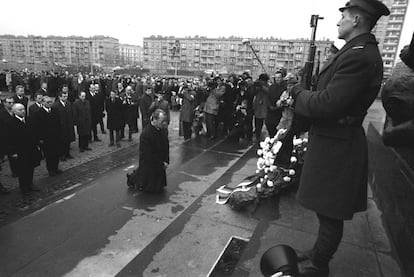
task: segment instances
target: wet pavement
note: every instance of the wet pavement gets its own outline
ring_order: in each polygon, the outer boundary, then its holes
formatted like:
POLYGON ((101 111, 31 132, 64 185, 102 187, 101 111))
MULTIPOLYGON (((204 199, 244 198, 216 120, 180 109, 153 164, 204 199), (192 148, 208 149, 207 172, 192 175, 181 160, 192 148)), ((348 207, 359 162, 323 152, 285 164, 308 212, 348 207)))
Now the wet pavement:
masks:
POLYGON ((184 143, 177 141, 170 145, 171 163, 167 171, 168 185, 164 195, 153 195, 129 190, 126 185, 125 173, 136 165, 136 155, 126 156, 120 166, 109 171, 101 173, 71 194, 52 203, 45 207, 18 220, 4 226, 0 230, 0 243, 2 247, 0 276, 63 276, 114 276, 164 229, 237 161, 247 151, 248 146, 240 146, 220 140, 210 141, 203 137, 184 143))
MULTIPOLYGON (((109 147, 109 134, 102 134, 98 131, 101 142, 94 142, 90 144, 92 151, 87 151, 80 153, 76 142, 72 142, 71 153, 74 158, 66 161, 60 162, 59 167, 63 170, 63 174, 49 178, 44 159, 40 166, 35 169, 34 176, 34 184, 42 191, 33 193, 31 197, 27 199, 23 199, 18 188, 18 182, 17 178, 13 178, 7 160, 2 164, 2 169, 0 172, 0 181, 12 193, 8 195, 0 195, 0 226, 11 222, 22 216, 32 212, 61 197, 69 194, 74 190, 103 173, 108 171, 116 167, 121 166, 137 159, 138 145, 140 132, 132 135, 132 141, 122 140, 120 148, 114 147, 109 147)), ((179 144, 183 142, 183 138, 178 135, 179 112, 171 112, 171 122, 169 128, 169 137, 171 144, 179 144)), ((141 120, 139 120, 139 129, 142 130, 141 125, 141 120)), ((128 127, 124 131, 128 133, 128 127)), ((183 154, 182 158, 186 159, 183 154)))
MULTIPOLYGON (((237 183, 256 171, 256 157, 255 148, 248 145, 238 145, 221 140, 211 141, 201 137, 184 142, 180 139, 172 139, 170 144, 171 164, 167 171, 168 185, 162 195, 147 194, 127 189, 125 174, 137 165, 137 145, 96 160, 96 164, 84 165, 94 173, 84 172, 85 178, 76 182, 81 185, 54 199, 46 206, 0 227, 0 276, 166 276, 189 277, 206 276, 216 262, 229 239, 233 236, 251 239, 233 276, 260 276, 259 261, 265 250, 278 243, 287 243, 299 249, 306 249, 311 246, 316 234, 317 220, 313 214, 296 204, 294 188, 289 188, 279 195, 242 211, 234 211, 230 207, 215 204, 215 190, 223 184, 237 183)), ((402 276, 396 255, 388 238, 374 196, 369 192, 369 210, 356 216, 354 220, 346 225, 344 239, 332 263, 331 276, 368 276, 402 276)), ((369 117, 380 127, 383 114, 378 103, 373 108, 369 117)))

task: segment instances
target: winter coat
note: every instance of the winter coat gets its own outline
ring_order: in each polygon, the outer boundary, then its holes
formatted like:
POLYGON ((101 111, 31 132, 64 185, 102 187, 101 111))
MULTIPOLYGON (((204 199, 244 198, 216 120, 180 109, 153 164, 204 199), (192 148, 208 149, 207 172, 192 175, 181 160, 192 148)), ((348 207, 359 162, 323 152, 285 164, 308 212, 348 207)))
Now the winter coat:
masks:
POLYGON ((75 136, 74 127, 73 116, 72 105, 68 100, 65 105, 64 107, 60 100, 56 100, 52 106, 52 108, 57 110, 59 114, 60 118, 60 124, 62 136, 62 140, 64 144, 66 144, 75 141, 75 136))
POLYGON ((214 89, 210 91, 209 95, 207 97, 206 101, 204 105, 204 112, 214 115, 218 115, 219 107, 219 98, 224 94, 225 90, 225 86, 221 86, 221 87, 214 88, 214 89))
POLYGON ((368 166, 366 137, 361 125, 369 107, 375 99, 380 89, 383 75, 383 64, 375 36, 371 34, 362 34, 349 41, 322 69, 318 78, 316 91, 308 91, 294 86, 293 95, 299 93, 296 99, 295 112, 310 119, 311 123, 309 134, 309 142, 297 195, 298 201, 307 208, 326 216, 339 219, 351 219, 354 213, 366 210, 367 206, 367 174, 368 166))
POLYGON ((79 136, 83 136, 90 135, 91 129, 91 122, 92 124, 90 106, 88 99, 83 101, 79 99, 78 99, 74 102, 73 107, 73 116, 74 124, 75 124, 77 128, 77 132, 79 136))
POLYGON ((167 134, 164 130, 157 130, 152 124, 148 124, 143 130, 140 138, 139 155, 139 169, 138 167, 139 184, 145 192, 160 192, 167 184, 164 162, 169 163, 169 144, 167 134))
POLYGON ((106 99, 106 103, 107 119, 107 128, 110 130, 121 130, 123 127, 124 122, 123 117, 125 107, 122 103, 122 100, 116 97, 114 102, 109 98, 110 99, 106 99))

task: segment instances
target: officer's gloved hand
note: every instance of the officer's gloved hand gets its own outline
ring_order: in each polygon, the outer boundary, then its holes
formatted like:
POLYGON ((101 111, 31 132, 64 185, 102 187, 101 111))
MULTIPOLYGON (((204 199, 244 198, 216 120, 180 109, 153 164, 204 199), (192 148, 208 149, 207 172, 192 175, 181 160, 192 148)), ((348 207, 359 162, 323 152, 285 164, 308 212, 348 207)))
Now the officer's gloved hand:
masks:
POLYGON ((297 97, 304 89, 298 84, 295 85, 290 88, 290 95, 292 96, 293 100, 296 100, 297 97))

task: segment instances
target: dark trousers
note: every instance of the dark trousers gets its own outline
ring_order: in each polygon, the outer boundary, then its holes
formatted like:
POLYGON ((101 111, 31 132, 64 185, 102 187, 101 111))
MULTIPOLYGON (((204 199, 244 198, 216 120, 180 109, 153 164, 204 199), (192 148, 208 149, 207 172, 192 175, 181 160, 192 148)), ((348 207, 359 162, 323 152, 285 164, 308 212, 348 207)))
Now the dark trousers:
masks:
POLYGON ((89 135, 79 135, 79 147, 82 151, 82 149, 86 149, 88 146, 89 135))
POLYGON ((121 131, 119 130, 110 129, 109 131, 110 143, 113 144, 114 142, 114 138, 115 136, 115 140, 116 144, 119 144, 120 140, 121 131))
POLYGON ((130 123, 132 124, 128 124, 128 126, 132 131, 133 133, 137 133, 139 131, 138 126, 138 118, 137 118, 131 122, 130 123))
POLYGON ((317 213, 317 215, 319 222, 319 229, 318 236, 316 242, 314 246, 314 251, 312 259, 313 264, 318 267, 323 268, 328 267, 329 262, 332 257, 337 250, 340 243, 342 239, 343 233, 343 220, 331 218, 317 213))
POLYGON ((136 131, 137 129, 137 127, 133 125, 135 124, 133 122, 129 122, 128 124, 127 122, 128 128, 128 139, 130 140, 132 139, 132 135, 134 132, 138 132, 136 131))
POLYGON ((63 144, 63 156, 65 157, 69 157, 70 155, 70 142, 66 142, 64 143, 63 144))
POLYGON ((231 131, 233 127, 234 123, 234 110, 230 108, 231 109, 225 109, 223 117, 223 131, 224 135, 230 134, 231 131))
POLYGON ((53 172, 57 171, 59 163, 59 157, 56 155, 50 155, 45 157, 46 163, 46 167, 49 172, 53 172))
POLYGON ((251 139, 251 136, 248 135, 249 131, 251 132, 250 126, 247 124, 246 123, 233 127, 229 135, 228 134, 228 138, 230 141, 239 142, 240 138, 247 139, 251 139))
POLYGON ((12 158, 11 155, 8 155, 8 158, 9 164, 12 174, 17 176, 18 171, 18 167, 16 159, 12 158))
POLYGON ((184 122, 183 120, 182 125, 183 123, 183 128, 184 138, 185 140, 190 139, 191 139, 192 132, 191 128, 192 124, 192 122, 184 122))
POLYGON ((103 120, 103 118, 101 118, 99 122, 100 127, 101 131, 101 133, 105 133, 105 128, 103 120))
POLYGON ((260 141, 261 134, 264 122, 264 119, 254 117, 256 118, 254 118, 255 128, 255 133, 256 141, 260 141))
POLYGON ((97 124, 99 123, 92 123, 91 127, 92 137, 90 138, 96 139, 98 138, 97 133, 97 124))
POLYGON ((207 130, 207 135, 210 137, 216 137, 217 133, 217 116, 212 114, 206 113, 205 114, 205 118, 207 130))
POLYGON ((277 129, 276 128, 279 122, 274 122, 266 120, 265 123, 266 128, 268 132, 270 138, 272 138, 276 135, 277 131, 277 129))
POLYGON ((33 167, 29 167, 23 166, 23 167, 19 169, 18 175, 19 187, 22 193, 30 192, 29 191, 33 184, 33 179, 34 169, 33 167))

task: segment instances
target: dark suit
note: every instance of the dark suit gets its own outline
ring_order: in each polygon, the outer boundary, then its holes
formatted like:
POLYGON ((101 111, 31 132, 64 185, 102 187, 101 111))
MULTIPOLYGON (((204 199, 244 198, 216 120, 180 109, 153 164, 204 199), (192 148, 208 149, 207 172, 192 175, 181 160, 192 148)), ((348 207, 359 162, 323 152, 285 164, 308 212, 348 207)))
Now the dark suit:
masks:
POLYGON ((31 187, 33 184, 33 176, 34 168, 40 165, 40 156, 41 156, 36 137, 31 126, 30 122, 25 123, 21 122, 18 118, 12 117, 9 123, 9 135, 8 139, 9 143, 9 151, 10 157, 17 153, 17 158, 14 158, 17 165, 17 173, 19 181, 20 190, 24 193, 29 192, 31 187))
POLYGON ((28 109, 28 117, 30 117, 34 116, 34 114, 40 110, 41 110, 41 105, 40 107, 35 103, 31 105, 30 105, 28 109))
POLYGON ((10 121, 13 117, 13 115, 8 112, 5 107, 1 107, 0 110, 0 141, 1 139, 0 146, 0 155, 7 154, 8 154, 8 158, 9 164, 12 174, 12 175, 17 176, 17 169, 18 171, 16 160, 11 158, 10 154, 9 153, 9 125, 10 121))
POLYGON ((368 169, 367 144, 365 134, 361 125, 368 109, 376 97, 380 89, 383 75, 383 65, 375 37, 371 34, 362 34, 349 41, 330 61, 321 71, 317 81, 317 90, 312 92, 294 86, 292 94, 297 95, 295 108, 295 112, 310 119, 311 123, 309 134, 309 142, 297 195, 298 200, 303 206, 316 212, 320 223, 320 228, 312 260, 316 264, 323 265, 328 264, 329 260, 335 252, 342 238, 343 226, 343 220, 352 219, 354 213, 366 210, 367 206, 367 175, 368 169))
POLYGON ((138 123, 137 121, 139 117, 139 110, 138 112, 139 101, 137 95, 133 93, 133 94, 129 95, 129 97, 126 93, 123 99, 125 104, 124 113, 124 115, 125 123, 128 124, 129 132, 129 138, 131 138, 131 134, 134 132, 138 132, 138 123))
POLYGON ((48 96, 55 97, 57 96, 58 89, 59 83, 59 77, 57 76, 49 76, 47 80, 47 92, 48 96))
POLYGON ((63 149, 63 154, 66 158, 70 156, 69 149, 70 151, 70 143, 74 141, 75 141, 74 124, 73 120, 72 105, 68 100, 65 105, 64 107, 62 103, 58 100, 53 103, 52 108, 58 111, 60 119, 60 124, 63 149))
POLYGON ((121 99, 117 98, 113 101, 110 99, 106 99, 106 103, 107 119, 107 128, 109 129, 110 135, 110 143, 113 144, 114 142, 114 133, 115 135, 115 142, 118 144, 120 140, 120 133, 124 125, 124 110, 125 108, 123 104, 121 99))
POLYGON ((62 139, 62 135, 60 123, 60 118, 59 113, 56 109, 51 109, 48 113, 44 107, 34 115, 33 120, 34 129, 36 133, 39 140, 43 142, 42 145, 42 149, 45 157, 47 170, 50 172, 55 172, 58 170, 59 158, 63 151, 62 139))
POLYGON ((93 96, 89 93, 87 93, 86 96, 90 104, 91 114, 91 130, 95 139, 97 139, 97 124, 101 121, 102 121, 104 109, 104 103, 105 99, 103 94, 101 93, 95 93, 93 96))
POLYGON ((141 99, 139 104, 142 117, 142 128, 143 128, 149 123, 150 119, 150 115, 149 110, 151 105, 154 100, 154 98, 153 94, 148 95, 145 92, 141 99))
POLYGON ((276 128, 279 123, 280 120, 282 115, 282 109, 277 107, 276 104, 282 94, 286 89, 286 84, 285 82, 281 82, 280 84, 275 83, 270 86, 269 89, 269 93, 268 97, 269 99, 269 103, 267 115, 265 122, 266 127, 269 134, 269 137, 274 137, 276 133, 276 128))
POLYGON ((82 101, 79 99, 74 102, 73 106, 73 119, 76 126, 77 131, 79 138, 79 147, 81 151, 88 147, 88 141, 90 136, 92 120, 91 119, 90 105, 88 100, 82 101))
POLYGON ((8 132, 9 134, 8 127, 9 122, 13 116, 9 114, 9 112, 4 107, 0 107, 0 156, 4 156, 3 155, 8 153, 8 144, 7 146, 8 140, 8 132))

